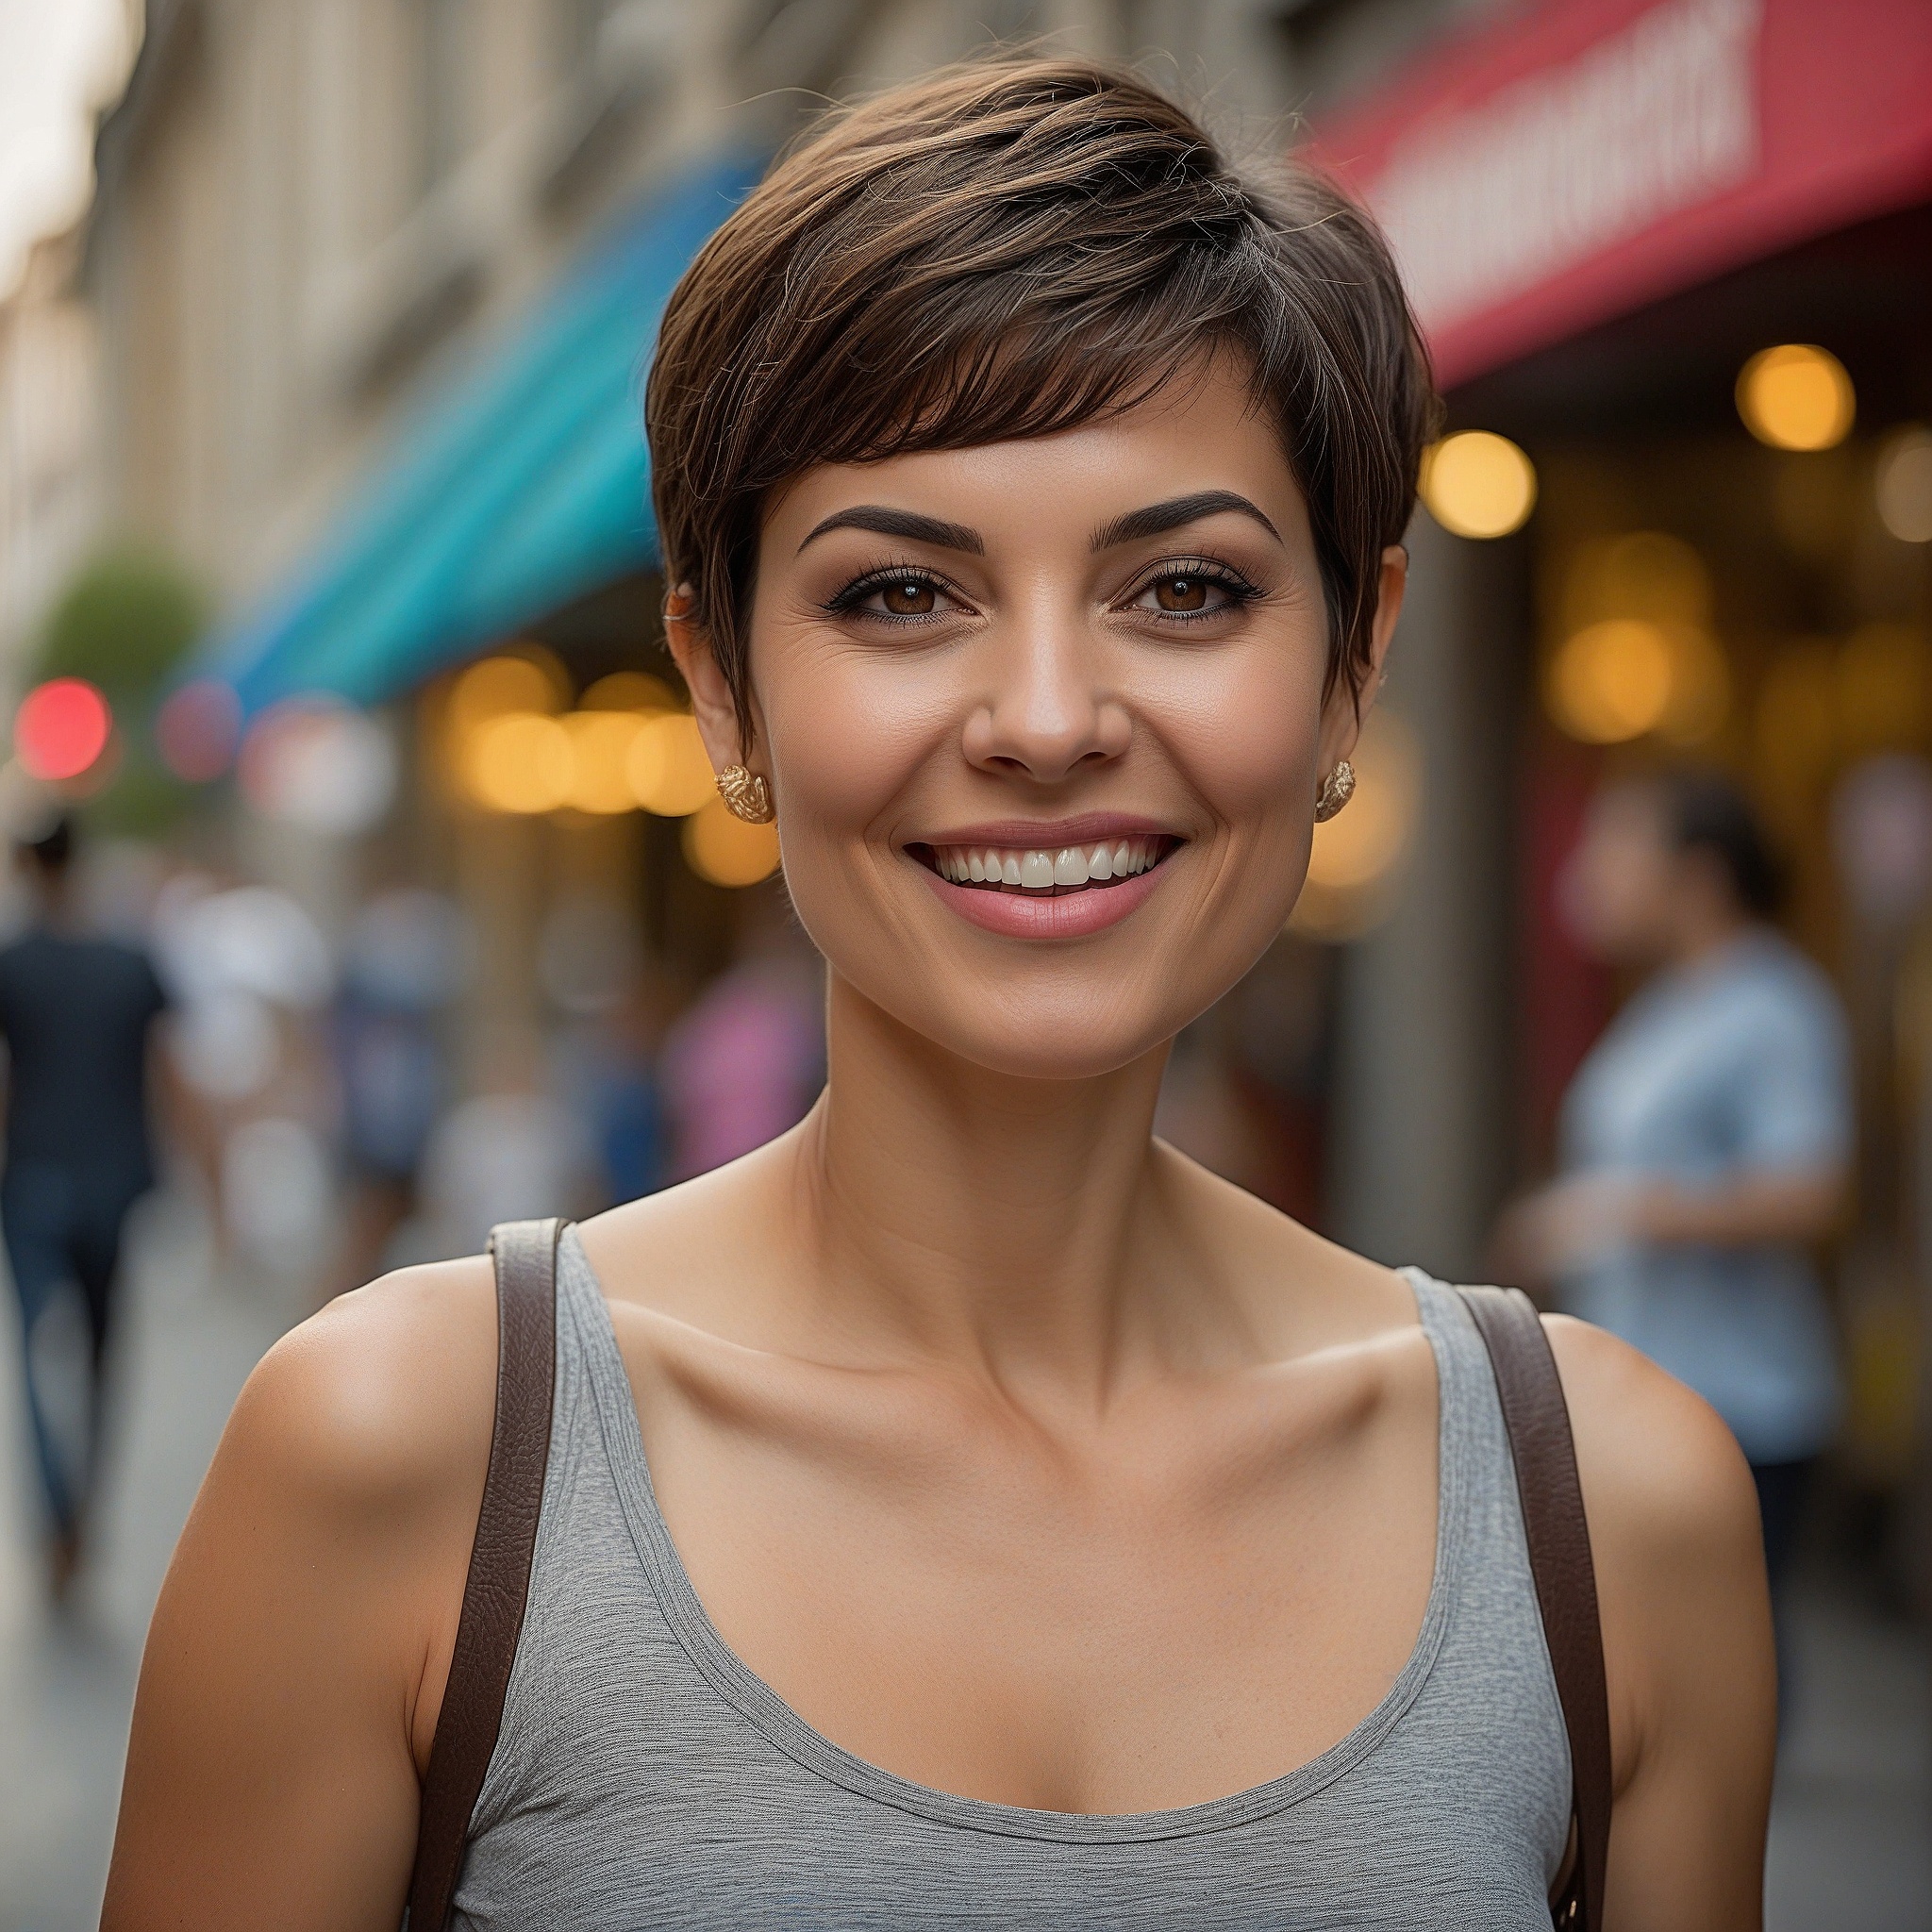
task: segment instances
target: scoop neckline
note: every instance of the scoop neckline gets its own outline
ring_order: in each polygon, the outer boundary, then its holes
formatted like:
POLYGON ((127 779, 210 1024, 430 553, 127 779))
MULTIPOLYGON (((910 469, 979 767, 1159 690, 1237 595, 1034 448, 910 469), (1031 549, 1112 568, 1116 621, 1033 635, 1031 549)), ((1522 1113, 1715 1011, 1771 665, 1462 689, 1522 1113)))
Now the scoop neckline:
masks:
POLYGON ((1462 1449, 1468 1431, 1452 1427, 1452 1414, 1463 1398, 1459 1369, 1441 1333, 1436 1298, 1447 1291, 1420 1270, 1404 1269, 1437 1368, 1438 1451, 1436 1537, 1430 1589, 1414 1645, 1388 1691, 1340 1740, 1302 1764, 1241 1790, 1179 1807, 1135 1812, 1068 1812, 1016 1806, 951 1792, 906 1778, 847 1750, 813 1726, 724 1641, 696 1591, 657 1498, 635 1397, 599 1277, 572 1225, 564 1233, 560 1287, 580 1274, 580 1292, 559 1294, 559 1311, 581 1301, 579 1326, 608 1457, 627 1526, 661 1612, 681 1648, 719 1697, 786 1757, 824 1780, 872 1801, 961 1829, 1005 1837, 1073 1842, 1112 1843, 1182 1838, 1218 1831, 1276 1813, 1325 1789, 1368 1758, 1412 1707, 1434 1668, 1447 1631, 1463 1545, 1468 1487, 1462 1449))

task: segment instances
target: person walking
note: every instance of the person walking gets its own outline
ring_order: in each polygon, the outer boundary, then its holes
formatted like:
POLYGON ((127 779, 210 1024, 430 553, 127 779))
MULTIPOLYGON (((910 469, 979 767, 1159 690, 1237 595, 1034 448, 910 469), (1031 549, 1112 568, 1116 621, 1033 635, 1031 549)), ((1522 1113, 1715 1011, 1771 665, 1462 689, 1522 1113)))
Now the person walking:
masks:
POLYGON ((1561 1307, 1620 1336, 1705 1397, 1730 1426, 1752 1467, 1774 1604, 1789 1571, 1806 1484, 1838 1421, 1840 1392, 1832 1328, 1808 1249, 1833 1230, 1844 1208, 1853 1130, 1849 1040, 1839 1000, 1823 974, 1772 925, 1779 882, 1764 839, 1743 793, 1717 772, 1679 769, 1612 783, 1598 795, 1564 883, 1565 909, 1577 935, 1599 958, 1646 975, 1576 1074, 1560 1116, 1562 1178, 1516 1206, 1502 1227, 1503 1258, 1520 1276, 1551 1286, 1561 1307))
POLYGON ((159 979, 143 952, 79 930, 73 897, 74 829, 65 818, 18 851, 36 898, 36 919, 25 933, 0 950, 0 1035, 8 1049, 5 1161, 0 1171, 0 1224, 21 1311, 27 1408, 50 1525, 49 1585, 56 1601, 65 1598, 77 1566, 101 1433, 103 1374, 124 1227, 130 1206, 153 1184, 154 1165, 148 1120, 148 1066, 151 1028, 168 1003, 159 979), (64 1441, 51 1390, 43 1324, 64 1286, 77 1289, 87 1325, 87 1423, 83 1443, 64 1441))

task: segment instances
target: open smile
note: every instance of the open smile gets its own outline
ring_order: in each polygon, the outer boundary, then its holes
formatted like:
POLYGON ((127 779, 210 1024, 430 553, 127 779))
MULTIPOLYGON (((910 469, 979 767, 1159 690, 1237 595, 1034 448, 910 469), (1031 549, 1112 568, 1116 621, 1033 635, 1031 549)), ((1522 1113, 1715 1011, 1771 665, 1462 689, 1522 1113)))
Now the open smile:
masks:
POLYGON ((1156 891, 1174 854, 1188 842, 1185 838, 1113 813, 1094 813, 1051 824, 1013 821, 958 830, 949 837, 907 844, 905 851, 921 868, 932 890, 950 909, 971 924, 1006 938, 1038 941, 1071 941, 1095 934, 1128 918, 1156 891))
POLYGON ((948 882, 990 891, 1037 896, 1058 896, 1117 886, 1158 866, 1180 841, 1166 834, 1082 841, 1058 846, 1040 846, 949 843, 919 845, 909 849, 922 862, 948 882))

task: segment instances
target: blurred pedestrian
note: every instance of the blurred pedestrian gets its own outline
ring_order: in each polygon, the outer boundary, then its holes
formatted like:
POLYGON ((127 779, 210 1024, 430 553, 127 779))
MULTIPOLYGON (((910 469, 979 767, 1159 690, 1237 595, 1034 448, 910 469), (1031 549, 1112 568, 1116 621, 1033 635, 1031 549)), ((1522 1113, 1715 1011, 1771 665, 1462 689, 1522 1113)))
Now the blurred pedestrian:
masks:
POLYGON ((749 904, 741 958, 710 985, 671 1029, 665 1042, 659 1075, 673 1130, 673 1179, 685 1179, 711 1171, 768 1142, 802 1119, 824 1082, 824 991, 815 959, 785 904, 767 894, 749 904))
POLYGON ((0 1030, 8 1049, 6 1157, 0 1174, 0 1220, 22 1315, 27 1406, 51 1527, 49 1579, 56 1600, 64 1596, 76 1568, 100 1435, 102 1374, 124 1225, 129 1208, 155 1178, 148 1119, 148 1056, 152 1026, 167 1001, 147 955, 122 942, 88 936, 77 927, 73 897, 74 830, 64 819, 19 852, 34 890, 38 915, 29 930, 0 952, 0 1030), (88 1330, 85 1443, 62 1441, 42 1325, 69 1285, 78 1290, 88 1330))
POLYGON ((1602 959, 1648 974, 1581 1067, 1563 1104, 1561 1180, 1518 1205, 1504 1221, 1501 1257, 1520 1276, 1552 1285, 1562 1307, 1623 1337, 1705 1397, 1731 1426, 1754 1470, 1774 1592, 1788 1568, 1807 1476, 1836 1424, 1840 1397, 1831 1326, 1807 1248, 1831 1231, 1842 1208, 1853 1128, 1847 1034, 1838 999, 1821 972, 1773 928, 1777 874, 1747 800, 1724 776, 1683 770, 1609 784, 1598 797, 1563 885, 1566 915, 1581 941, 1602 959))
POLYGON ((595 1155, 583 1122, 555 1097, 541 1041, 515 1028, 500 1027, 488 1031, 478 1046, 479 1089, 448 1110, 428 1138, 420 1175, 423 1218, 410 1238, 417 1252, 437 1257, 472 1252, 487 1241, 491 1227, 505 1221, 579 1212, 597 1196, 595 1155))
POLYGON ((379 1271, 392 1237, 416 1210, 419 1173, 433 1129, 449 1102, 451 1080, 442 1025, 442 1012, 461 986, 470 937, 459 909, 446 895, 406 886, 380 892, 360 908, 350 927, 330 1032, 341 1108, 341 1149, 350 1178, 347 1226, 337 1268, 341 1289, 354 1288, 379 1271))

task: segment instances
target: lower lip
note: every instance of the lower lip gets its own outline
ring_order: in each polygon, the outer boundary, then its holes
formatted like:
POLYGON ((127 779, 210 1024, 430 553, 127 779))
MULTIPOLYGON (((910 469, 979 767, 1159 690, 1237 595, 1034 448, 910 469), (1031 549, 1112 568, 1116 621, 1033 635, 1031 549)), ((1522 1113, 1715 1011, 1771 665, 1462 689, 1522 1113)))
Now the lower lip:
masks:
POLYGON ((953 883, 923 864, 920 869, 942 902, 968 921, 999 935, 1029 940, 1058 940, 1082 938, 1121 922, 1146 901, 1171 859, 1118 884, 1058 894, 997 891, 953 883))

